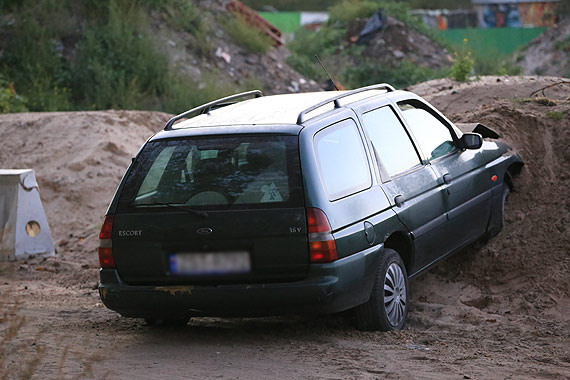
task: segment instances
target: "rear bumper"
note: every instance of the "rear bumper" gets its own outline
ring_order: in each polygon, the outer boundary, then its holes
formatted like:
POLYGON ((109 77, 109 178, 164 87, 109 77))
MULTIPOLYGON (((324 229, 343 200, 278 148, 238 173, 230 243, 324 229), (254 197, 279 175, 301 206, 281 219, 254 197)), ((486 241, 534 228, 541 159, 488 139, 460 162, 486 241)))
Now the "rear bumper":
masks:
POLYGON ((209 286, 198 285, 170 286, 132 286, 123 282, 116 269, 100 269, 99 295, 105 306, 127 317, 142 318, 188 316, 258 316, 296 314, 325 314, 343 311, 366 302, 370 296, 375 276, 379 258, 383 250, 382 244, 328 264, 312 264, 305 280, 288 283, 240 284, 209 286))

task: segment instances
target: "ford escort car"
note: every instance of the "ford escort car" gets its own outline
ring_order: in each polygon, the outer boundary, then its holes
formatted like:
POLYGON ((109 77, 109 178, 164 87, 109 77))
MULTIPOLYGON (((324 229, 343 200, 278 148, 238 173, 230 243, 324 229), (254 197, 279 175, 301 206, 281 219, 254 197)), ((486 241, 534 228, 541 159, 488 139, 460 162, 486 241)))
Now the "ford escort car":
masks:
POLYGON ((185 323, 193 316, 256 316, 338 312, 353 309, 358 328, 370 330, 392 330, 404 327, 409 305, 408 282, 439 261, 478 240, 498 234, 502 226, 506 199, 523 162, 507 145, 497 140, 497 134, 483 125, 457 126, 419 96, 383 84, 347 91, 264 96, 257 90, 217 100, 178 115, 144 144, 130 165, 106 213, 100 236, 100 295, 104 305, 126 317, 144 318, 150 323, 185 323))

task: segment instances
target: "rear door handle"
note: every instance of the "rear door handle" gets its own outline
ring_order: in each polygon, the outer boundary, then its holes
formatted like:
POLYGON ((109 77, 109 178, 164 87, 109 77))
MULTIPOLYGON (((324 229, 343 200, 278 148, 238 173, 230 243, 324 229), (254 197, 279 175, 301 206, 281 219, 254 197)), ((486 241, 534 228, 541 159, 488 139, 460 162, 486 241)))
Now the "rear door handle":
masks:
POLYGON ((443 178, 443 181, 445 184, 449 184, 451 182, 452 178, 450 174, 449 173, 445 173, 447 174, 444 174, 442 178, 443 178))
POLYGON ((403 195, 399 194, 401 195, 397 195, 394 199, 394 201, 397 207, 401 207, 405 200, 403 195))

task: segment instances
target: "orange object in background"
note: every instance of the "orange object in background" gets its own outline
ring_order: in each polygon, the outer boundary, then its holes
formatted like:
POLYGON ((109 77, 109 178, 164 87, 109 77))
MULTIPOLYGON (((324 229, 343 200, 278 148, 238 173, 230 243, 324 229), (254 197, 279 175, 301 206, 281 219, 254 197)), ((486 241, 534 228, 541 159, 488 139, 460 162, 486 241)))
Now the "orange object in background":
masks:
POLYGON ((437 27, 437 29, 442 30, 447 30, 447 20, 445 16, 444 15, 440 15, 436 17, 437 27))
POLYGON ((228 10, 243 17, 247 23, 263 32, 263 33, 267 35, 273 40, 276 47, 283 45, 282 34, 280 30, 263 18, 256 12, 239 1, 233 0, 226 6, 228 10))

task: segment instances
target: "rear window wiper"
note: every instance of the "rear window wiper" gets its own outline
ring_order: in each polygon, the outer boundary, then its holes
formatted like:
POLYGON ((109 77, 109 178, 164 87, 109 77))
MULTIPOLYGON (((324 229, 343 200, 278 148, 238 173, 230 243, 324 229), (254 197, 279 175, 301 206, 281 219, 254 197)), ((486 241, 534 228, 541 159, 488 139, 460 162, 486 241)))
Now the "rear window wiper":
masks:
POLYGON ((157 202, 158 203, 145 203, 137 204, 131 203, 130 206, 133 207, 141 207, 148 206, 146 207, 159 206, 164 206, 168 207, 185 211, 205 218, 208 217, 208 213, 203 211, 195 210, 178 204, 157 202))

